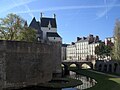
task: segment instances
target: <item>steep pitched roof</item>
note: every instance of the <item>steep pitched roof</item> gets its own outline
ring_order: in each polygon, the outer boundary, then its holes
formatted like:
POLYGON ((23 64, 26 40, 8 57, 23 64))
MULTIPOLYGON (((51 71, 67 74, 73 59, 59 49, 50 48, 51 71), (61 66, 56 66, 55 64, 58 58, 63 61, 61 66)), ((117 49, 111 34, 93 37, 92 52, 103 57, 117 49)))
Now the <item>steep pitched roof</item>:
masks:
POLYGON ((41 20, 41 27, 48 27, 49 21, 50 23, 52 28, 57 28, 56 21, 56 19, 54 18, 50 18, 42 17, 41 20))
POLYGON ((56 32, 47 32, 47 37, 60 37, 61 38, 59 34, 56 32))
POLYGON ((29 26, 31 28, 35 29, 36 30, 38 35, 40 35, 38 37, 42 38, 42 35, 43 33, 40 27, 41 27, 40 24, 40 22, 38 21, 36 21, 35 17, 34 17, 31 22, 29 26))
POLYGON ((36 21, 35 17, 34 17, 31 22, 29 26, 30 27, 35 29, 38 30, 40 29, 39 22, 36 21))

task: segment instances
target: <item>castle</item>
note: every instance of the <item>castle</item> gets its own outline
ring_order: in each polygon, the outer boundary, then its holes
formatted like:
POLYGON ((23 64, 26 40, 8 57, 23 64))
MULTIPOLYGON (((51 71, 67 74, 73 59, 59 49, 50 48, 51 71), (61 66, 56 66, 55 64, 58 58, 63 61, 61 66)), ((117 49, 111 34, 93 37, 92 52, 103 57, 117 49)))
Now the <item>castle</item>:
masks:
POLYGON ((55 76, 61 75, 61 51, 62 39, 58 33, 57 32, 57 27, 55 15, 54 14, 54 18, 52 18, 42 17, 42 13, 41 15, 40 22, 38 21, 36 21, 35 16, 32 20, 29 26, 30 27, 36 30, 36 34, 37 40, 40 42, 33 42, 35 43, 30 42, 18 41, 12 41, 0 40, 0 90, 2 90, 5 88, 15 88, 26 87, 30 85, 36 85, 40 83, 44 83, 49 81, 55 76))
POLYGON ((33 18, 29 26, 30 27, 36 30, 37 34, 36 37, 37 35, 37 40, 40 41, 44 41, 57 42, 61 42, 62 44, 62 39, 58 33, 57 32, 57 25, 56 20, 56 16, 54 13, 54 18, 43 17, 42 12, 41 14, 40 21, 36 21, 35 17, 33 18))

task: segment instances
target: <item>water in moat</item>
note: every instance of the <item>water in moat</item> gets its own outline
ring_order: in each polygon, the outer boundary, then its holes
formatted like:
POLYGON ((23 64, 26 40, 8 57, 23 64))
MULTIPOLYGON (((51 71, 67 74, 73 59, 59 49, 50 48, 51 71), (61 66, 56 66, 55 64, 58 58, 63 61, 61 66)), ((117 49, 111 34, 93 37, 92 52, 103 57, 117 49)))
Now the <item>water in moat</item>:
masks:
POLYGON ((70 71, 70 75, 67 77, 73 78, 79 80, 80 80, 84 83, 81 85, 76 86, 78 87, 70 88, 64 88, 60 90, 83 90, 91 87, 95 85, 97 82, 93 79, 89 77, 84 76, 77 74, 74 72, 70 71))
POLYGON ((95 85, 97 82, 93 79, 89 77, 84 76, 77 74, 74 72, 70 71, 70 73, 69 71, 70 75, 66 76, 72 78, 79 80, 80 80, 84 83, 81 85, 76 86, 78 87, 69 88, 55 89, 51 88, 53 89, 48 88, 44 88, 36 87, 32 88, 34 87, 27 89, 29 88, 25 89, 21 89, 24 90, 83 90, 91 87, 95 85))

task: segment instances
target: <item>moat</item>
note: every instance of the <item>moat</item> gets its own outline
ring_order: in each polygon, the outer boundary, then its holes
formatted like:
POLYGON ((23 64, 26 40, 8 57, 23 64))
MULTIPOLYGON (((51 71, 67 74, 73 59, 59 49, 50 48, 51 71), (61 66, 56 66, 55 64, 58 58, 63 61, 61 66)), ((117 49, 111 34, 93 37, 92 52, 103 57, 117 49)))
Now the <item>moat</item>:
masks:
POLYGON ((76 86, 78 87, 70 88, 64 88, 61 90, 83 90, 91 87, 95 85, 97 82, 93 79, 92 78, 81 75, 77 74, 74 72, 70 71, 70 73, 69 77, 72 78, 79 80, 81 80, 83 84, 81 85, 76 86))
MULTIPOLYGON (((74 73, 76 72, 70 71, 69 72, 70 75, 65 76, 67 77, 79 80, 81 80, 83 84, 79 85, 75 87, 65 88, 57 88, 59 89, 50 88, 36 87, 32 87, 20 89, 23 90, 83 90, 91 87, 95 85, 97 82, 93 79, 89 77, 84 76, 74 73)), ((58 83, 59 83, 59 82, 58 81, 58 83)), ((66 81, 66 83, 67 83, 67 82, 66 81)))

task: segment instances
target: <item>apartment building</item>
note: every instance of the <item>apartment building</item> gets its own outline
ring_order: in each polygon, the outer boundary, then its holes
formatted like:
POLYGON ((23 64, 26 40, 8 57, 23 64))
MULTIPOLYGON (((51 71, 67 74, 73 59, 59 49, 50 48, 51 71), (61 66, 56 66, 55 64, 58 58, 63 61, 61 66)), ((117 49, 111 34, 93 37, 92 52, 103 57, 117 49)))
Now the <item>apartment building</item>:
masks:
POLYGON ((74 42, 71 43, 71 44, 67 46, 66 50, 66 54, 67 56, 66 55, 67 60, 75 60, 76 58, 76 46, 74 42))
POLYGON ((77 37, 77 41, 73 43, 71 43, 71 44, 67 46, 67 55, 66 53, 67 57, 67 60, 91 60, 97 58, 97 56, 95 54, 95 48, 98 44, 99 46, 100 41, 98 36, 95 36, 94 38, 94 36, 90 34, 88 37, 81 37, 83 38, 77 37))
POLYGON ((109 37, 105 38, 105 45, 113 45, 115 40, 114 37, 109 37))

